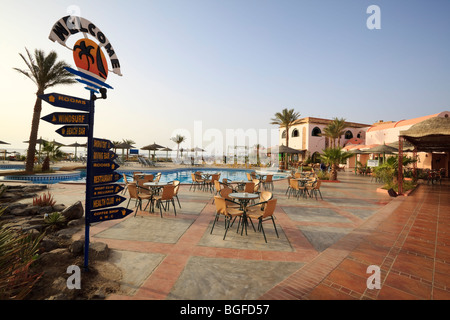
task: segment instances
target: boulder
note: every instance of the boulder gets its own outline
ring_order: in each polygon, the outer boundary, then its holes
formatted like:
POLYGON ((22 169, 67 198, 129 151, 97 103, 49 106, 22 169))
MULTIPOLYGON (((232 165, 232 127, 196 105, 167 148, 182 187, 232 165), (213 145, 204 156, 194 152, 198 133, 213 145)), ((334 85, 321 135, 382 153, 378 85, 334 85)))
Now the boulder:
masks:
POLYGON ((61 213, 66 219, 68 221, 74 220, 82 218, 84 213, 84 209, 81 202, 79 201, 77 201, 77 202, 63 210, 61 213))

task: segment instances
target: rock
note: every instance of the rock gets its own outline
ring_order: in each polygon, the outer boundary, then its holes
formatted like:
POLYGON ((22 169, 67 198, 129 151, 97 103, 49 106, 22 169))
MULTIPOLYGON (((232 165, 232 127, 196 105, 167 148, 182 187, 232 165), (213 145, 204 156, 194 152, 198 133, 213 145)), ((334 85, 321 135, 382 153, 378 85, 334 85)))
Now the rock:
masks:
POLYGON ((84 209, 81 202, 79 201, 77 202, 65 209, 61 212, 62 214, 66 219, 68 221, 74 220, 82 218, 84 213, 84 209))
POLYGON ((54 212, 52 206, 46 206, 42 207, 39 207, 39 214, 51 213, 54 212))
POLYGON ((81 226, 85 224, 85 219, 83 218, 79 218, 81 219, 72 220, 68 222, 67 226, 70 227, 77 227, 81 226))
POLYGON ((57 204, 53 206, 54 213, 55 212, 61 212, 67 207, 63 204, 57 204))
POLYGON ((43 251, 44 252, 49 252, 51 251, 59 248, 59 243, 53 240, 48 238, 44 238, 41 242, 40 244, 43 251))
POLYGON ((69 251, 74 254, 77 255, 82 254, 84 251, 84 240, 77 240, 73 242, 72 242, 70 246, 69 247, 69 251))
POLYGON ((73 235, 79 231, 78 229, 74 228, 65 228, 60 230, 55 233, 55 236, 59 237, 61 239, 71 239, 73 235))
POLYGON ((99 242, 91 242, 89 245, 89 256, 94 259, 97 260, 104 260, 108 259, 109 255, 109 248, 105 243, 99 242))

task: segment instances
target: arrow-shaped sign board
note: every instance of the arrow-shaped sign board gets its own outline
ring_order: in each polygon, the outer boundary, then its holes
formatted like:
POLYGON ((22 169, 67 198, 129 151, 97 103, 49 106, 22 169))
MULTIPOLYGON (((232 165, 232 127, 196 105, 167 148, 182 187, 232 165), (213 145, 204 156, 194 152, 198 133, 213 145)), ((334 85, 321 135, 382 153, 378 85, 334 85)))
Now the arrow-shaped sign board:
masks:
POLYGON ((113 183, 121 179, 121 175, 117 173, 109 173, 107 174, 93 175, 93 185, 100 185, 102 184, 113 183))
POLYGON ((90 222, 94 223, 95 222, 100 222, 104 221, 117 219, 121 219, 133 212, 132 210, 123 208, 121 207, 117 207, 119 208, 114 208, 103 210, 91 211, 90 218, 90 222))
POLYGON ((57 133, 64 137, 87 137, 88 135, 88 126, 72 126, 68 125, 60 128, 61 129, 56 130, 56 134, 57 133))
POLYGON ((93 154, 93 160, 96 161, 109 160, 113 160, 117 158, 117 155, 112 151, 94 151, 93 154))
POLYGON ((104 150, 107 151, 112 148, 114 148, 114 144, 111 141, 103 139, 93 138, 93 145, 94 151, 100 151, 104 150))
POLYGON ((89 112, 90 105, 90 101, 88 100, 56 93, 40 95, 38 97, 45 101, 54 106, 64 108, 81 111, 89 112))
POLYGON ((94 173, 111 172, 121 167, 114 162, 112 161, 96 161, 92 163, 92 168, 94 169, 94 173))
POLYGON ((41 119, 55 125, 66 125, 64 124, 73 125, 85 125, 89 124, 89 114, 87 113, 62 113, 56 112, 43 117, 41 119))
POLYGON ((114 196, 110 196, 95 198, 92 199, 91 208, 95 210, 96 209, 100 209, 109 207, 113 207, 118 205, 124 201, 126 200, 126 198, 116 195, 112 195, 114 196))
POLYGON ((93 187, 93 191, 92 196, 95 197, 105 196, 110 195, 114 195, 120 192, 125 188, 118 184, 109 184, 107 185, 102 185, 93 187))

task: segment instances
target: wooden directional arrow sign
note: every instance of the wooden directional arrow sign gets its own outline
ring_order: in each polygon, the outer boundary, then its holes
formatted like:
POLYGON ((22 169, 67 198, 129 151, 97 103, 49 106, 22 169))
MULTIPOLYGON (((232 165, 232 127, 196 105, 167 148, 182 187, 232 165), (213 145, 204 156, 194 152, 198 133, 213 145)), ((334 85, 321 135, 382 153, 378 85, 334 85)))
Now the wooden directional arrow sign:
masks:
POLYGON ((68 126, 70 125, 59 128, 61 129, 56 130, 57 133, 64 137, 87 137, 88 135, 88 126, 68 126))
POLYGON ((94 161, 109 160, 113 160, 117 158, 117 155, 112 151, 94 151, 93 154, 93 159, 94 161))
POLYGON ((89 112, 90 102, 91 101, 75 97, 60 94, 56 93, 40 95, 38 97, 45 101, 54 106, 64 108, 81 111, 89 112))
POLYGON ((107 184, 109 185, 105 185, 97 186, 93 187, 93 191, 92 196, 95 197, 111 195, 114 195, 120 192, 125 188, 118 184, 107 184))
POLYGON ((119 208, 114 208, 103 210, 91 211, 90 218, 90 222, 94 223, 95 222, 100 222, 104 221, 117 219, 121 219, 133 212, 132 210, 123 208, 121 207, 117 207, 119 208))
POLYGON ((113 183, 121 179, 121 175, 117 173, 109 173, 107 174, 100 174, 98 175, 94 174, 93 177, 93 185, 98 185, 102 184, 113 183))
POLYGON ((114 148, 114 144, 111 141, 103 139, 93 138, 93 145, 94 151, 100 151, 104 150, 107 151, 112 148, 114 148))
POLYGON ((43 120, 48 122, 52 124, 59 125, 71 124, 74 125, 85 125, 89 124, 89 114, 87 113, 53 113, 48 115, 41 118, 43 120))
POLYGON ((126 198, 116 195, 112 195, 114 196, 109 196, 97 198, 92 199, 91 208, 94 209, 100 209, 109 207, 113 207, 118 205, 124 201, 126 200, 126 198))
POLYGON ((94 169, 94 173, 111 172, 121 167, 112 161, 96 161, 92 163, 92 168, 94 169))

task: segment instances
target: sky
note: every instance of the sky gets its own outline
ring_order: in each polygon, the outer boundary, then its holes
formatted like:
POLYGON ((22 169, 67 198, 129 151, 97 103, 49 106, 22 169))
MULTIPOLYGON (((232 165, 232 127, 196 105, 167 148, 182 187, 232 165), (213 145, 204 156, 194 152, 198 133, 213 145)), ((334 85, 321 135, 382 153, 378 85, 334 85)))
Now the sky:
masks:
MULTIPOLYGON (((96 101, 94 137, 117 141, 130 138, 138 148, 154 143, 176 149, 176 144, 169 140, 179 132, 188 138, 185 147, 209 147, 214 139, 225 146, 231 143, 242 145, 239 136, 256 133, 259 141, 268 146, 279 144, 272 137, 276 126, 269 124, 274 114, 285 108, 293 109, 303 117, 344 118, 348 121, 370 125, 379 120, 386 121, 408 119, 450 110, 450 18, 450 2, 445 0, 422 1, 412 0, 220 0, 86 1, 22 0, 1 2, 0 19, 0 140, 10 143, 7 148, 26 149, 31 127, 31 121, 37 90, 34 83, 12 68, 27 68, 18 54, 38 49, 57 52, 59 59, 75 67, 71 51, 48 38, 53 25, 62 17, 76 13, 95 24, 106 36, 113 46, 121 65, 122 77, 110 72, 107 81, 114 89, 108 91, 108 99, 96 101), (367 21, 373 22, 374 11, 366 12, 371 4, 379 7, 379 29, 368 29, 367 21)), ((54 131, 60 127, 41 121, 39 128, 39 137, 64 143, 85 142, 85 138, 63 138, 54 131)), ((89 99, 89 93, 81 83, 69 86, 57 86, 46 91, 89 99)), ((69 111, 54 107, 44 102, 41 116, 56 112, 69 111)))

